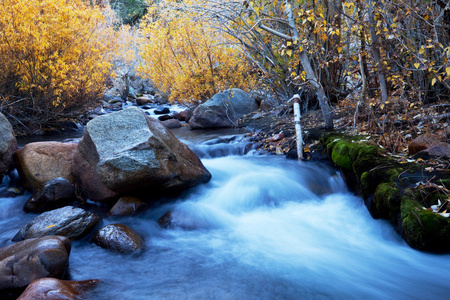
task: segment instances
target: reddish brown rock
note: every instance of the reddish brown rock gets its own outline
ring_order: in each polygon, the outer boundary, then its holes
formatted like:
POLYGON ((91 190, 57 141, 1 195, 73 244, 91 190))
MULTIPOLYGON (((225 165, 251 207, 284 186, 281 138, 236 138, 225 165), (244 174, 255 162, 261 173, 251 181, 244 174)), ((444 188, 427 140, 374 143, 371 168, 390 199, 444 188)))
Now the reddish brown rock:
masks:
POLYGON ((193 115, 193 110, 189 109, 187 109, 178 113, 178 120, 187 122, 187 124, 192 117, 193 115))
POLYGON ((17 300, 79 300, 88 299, 87 292, 97 286, 100 281, 96 279, 81 281, 66 281, 53 278, 43 278, 34 281, 29 285, 17 300))
POLYGON ((180 128, 181 126, 181 124, 179 120, 175 119, 167 119, 169 120, 161 121, 161 122, 163 125, 170 129, 176 128, 180 128))
POLYGON ((140 199, 136 197, 130 196, 123 196, 125 197, 121 197, 111 209, 108 213, 108 215, 113 216, 120 216, 133 215, 143 210, 149 206, 146 203, 140 199))
POLYGON ((18 288, 24 288, 33 281, 40 278, 49 277, 62 278, 65 273, 71 248, 71 243, 67 238, 59 236, 52 236, 25 240, 0 249, 0 290, 18 288))
POLYGON ((419 136, 409 143, 408 147, 409 155, 413 155, 421 151, 429 148, 441 142, 442 141, 442 137, 432 134, 424 134, 420 136, 419 136))
POLYGON ((284 134, 282 132, 278 134, 276 134, 274 135, 271 140, 275 142, 282 140, 284 138, 284 134))
POLYGON ((105 248, 116 252, 127 253, 135 252, 144 249, 144 244, 142 238, 133 230, 129 227, 125 225, 121 224, 110 224, 100 229, 93 237, 93 242, 103 248, 105 248))
POLYGON ((450 144, 448 143, 441 142, 417 153, 414 157, 419 157, 424 159, 428 159, 432 157, 436 157, 449 159, 450 157, 450 144))
POLYGON ((15 159, 18 171, 23 181, 25 187, 35 193, 42 189, 46 182, 56 178, 61 177, 66 179, 73 184, 75 182, 71 171, 75 153, 77 148, 77 144, 73 143, 47 142, 38 142, 28 144, 16 152, 15 159))
POLYGON ((152 99, 148 97, 142 96, 144 97, 138 97, 136 100, 136 104, 140 106, 147 104, 151 104, 156 102, 152 99))

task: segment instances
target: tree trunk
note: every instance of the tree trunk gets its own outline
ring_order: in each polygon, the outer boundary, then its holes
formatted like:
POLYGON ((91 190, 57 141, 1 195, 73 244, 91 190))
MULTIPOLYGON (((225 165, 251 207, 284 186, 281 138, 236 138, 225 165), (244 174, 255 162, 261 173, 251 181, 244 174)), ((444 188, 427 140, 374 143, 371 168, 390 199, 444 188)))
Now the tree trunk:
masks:
POLYGON ((382 99, 382 104, 384 104, 388 99, 387 87, 385 77, 382 71, 382 67, 381 58, 378 42, 378 37, 375 30, 376 23, 375 22, 373 13, 372 0, 368 0, 368 6, 369 22, 370 32, 372 40, 371 51, 372 49, 373 56, 376 66, 380 87, 382 99))
MULTIPOLYGON (((329 105, 328 100, 323 87, 318 80, 305 51, 301 51, 299 56, 301 64, 306 73, 309 83, 313 86, 316 91, 321 109, 324 119, 326 129, 331 130, 333 129, 333 118, 331 109, 329 105)), ((295 23, 290 2, 289 0, 284 0, 284 4, 286 13, 288 20, 290 26, 293 34, 293 40, 299 40, 299 35, 295 23)))

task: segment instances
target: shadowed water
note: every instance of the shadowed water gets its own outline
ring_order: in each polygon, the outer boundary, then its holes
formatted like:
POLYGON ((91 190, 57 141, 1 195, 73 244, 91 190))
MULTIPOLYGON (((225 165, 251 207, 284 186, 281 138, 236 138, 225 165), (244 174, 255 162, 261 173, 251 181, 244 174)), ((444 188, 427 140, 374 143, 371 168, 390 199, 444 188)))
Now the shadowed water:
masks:
MULTIPOLYGON (((130 255, 116 254, 85 241, 73 242, 69 270, 73 280, 100 279, 104 282, 95 290, 93 299, 447 299, 449 293, 450 255, 438 255, 419 252, 408 247, 387 222, 372 219, 360 199, 347 191, 340 177, 327 167, 316 163, 300 163, 275 156, 253 155, 233 155, 216 157, 207 151, 208 144, 199 146, 205 153, 203 162, 212 174, 212 180, 207 184, 192 189, 170 203, 161 206, 134 217, 104 219, 103 224, 120 222, 133 228, 145 238, 146 250, 141 253, 130 255), (173 229, 161 229, 157 224, 157 219, 170 210, 177 226, 173 229)), ((0 199, 0 240, 4 245, 34 215, 26 215, 20 210, 26 197, 0 199)))

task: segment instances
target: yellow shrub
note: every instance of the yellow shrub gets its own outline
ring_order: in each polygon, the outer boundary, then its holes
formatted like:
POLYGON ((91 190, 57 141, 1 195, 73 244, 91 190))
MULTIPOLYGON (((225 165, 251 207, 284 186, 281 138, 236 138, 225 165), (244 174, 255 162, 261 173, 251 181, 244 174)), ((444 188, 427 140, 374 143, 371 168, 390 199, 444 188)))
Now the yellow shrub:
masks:
POLYGON ((208 99, 217 92, 229 88, 236 87, 249 90, 254 84, 254 78, 249 74, 250 66, 235 42, 214 28, 216 24, 209 20, 203 20, 190 13, 181 9, 176 9, 177 4, 169 1, 159 1, 159 5, 150 8, 147 17, 142 26, 142 34, 144 38, 141 49, 143 63, 138 69, 141 75, 150 77, 158 88, 169 95, 169 100, 173 101, 193 103, 202 100, 208 99))
POLYGON ((89 105, 104 90, 104 83, 111 70, 113 54, 116 47, 113 37, 112 29, 108 27, 100 10, 81 0, 0 0, 0 95, 2 103, 0 109, 19 120, 42 123, 75 113, 80 109, 89 105))

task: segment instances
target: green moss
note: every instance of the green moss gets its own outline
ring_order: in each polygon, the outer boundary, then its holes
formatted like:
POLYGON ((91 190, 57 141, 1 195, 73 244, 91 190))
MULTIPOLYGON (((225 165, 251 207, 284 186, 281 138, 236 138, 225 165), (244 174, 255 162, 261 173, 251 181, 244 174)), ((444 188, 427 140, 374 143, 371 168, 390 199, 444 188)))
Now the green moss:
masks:
POLYGON ((395 182, 389 181, 391 182, 382 183, 378 185, 374 194, 374 201, 377 212, 380 217, 385 219, 392 220, 395 218, 400 210, 401 200, 400 195, 401 197, 401 191, 396 186, 395 182))
POLYGON ((439 252, 450 251, 450 220, 428 210, 423 209, 420 203, 408 197, 402 197, 401 211, 402 225, 405 239, 411 247, 421 250, 439 252))
POLYGON ((352 170, 352 160, 350 156, 351 145, 347 142, 341 140, 337 142, 335 146, 334 146, 331 154, 331 158, 335 164, 339 167, 344 168, 348 170, 352 170))

